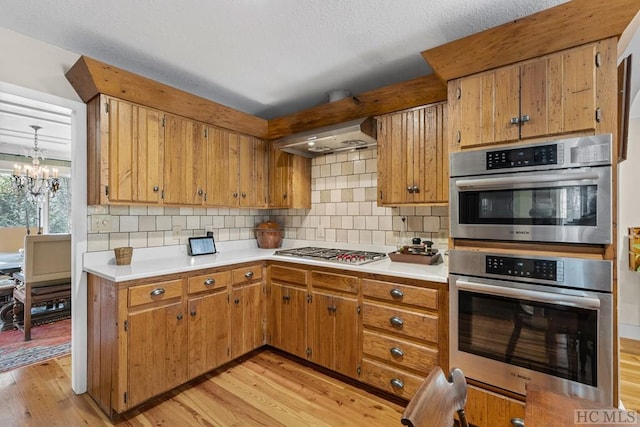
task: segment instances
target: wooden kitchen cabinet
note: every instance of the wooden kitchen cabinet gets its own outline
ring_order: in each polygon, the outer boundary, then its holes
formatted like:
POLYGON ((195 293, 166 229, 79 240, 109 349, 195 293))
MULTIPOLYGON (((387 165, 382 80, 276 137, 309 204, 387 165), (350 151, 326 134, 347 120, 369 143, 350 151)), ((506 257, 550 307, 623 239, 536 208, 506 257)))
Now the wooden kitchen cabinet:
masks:
POLYGON ((266 323, 266 315, 265 288, 262 278, 262 264, 256 264, 232 270, 232 280, 233 286, 230 299, 231 311, 231 358, 234 359, 243 354, 247 353, 264 345, 266 341, 265 331, 266 323))
POLYGON ((268 158, 265 141, 257 138, 213 127, 209 127, 207 131, 207 185, 204 203, 208 206, 252 207, 260 208, 267 206, 268 166, 268 158))
POLYGON ((291 154, 275 148, 272 143, 269 146, 269 171, 268 208, 290 208, 309 209, 311 206, 311 159, 291 154))
POLYGON ((446 140, 447 118, 447 108, 445 102, 378 117, 378 205, 430 204, 443 204, 448 202, 448 144, 446 140))
POLYGON ((455 150, 484 145, 504 143, 547 136, 576 133, 591 134, 597 131, 600 113, 598 100, 603 94, 598 86, 600 62, 609 55, 600 55, 600 50, 608 47, 596 42, 494 70, 450 81, 448 89, 450 128, 450 139, 455 150))
POLYGON ((230 325, 229 287, 231 280, 231 271, 222 271, 188 278, 189 345, 189 377, 194 378, 215 368, 231 360, 230 341, 230 325))
POLYGON ((299 357, 306 358, 308 345, 307 340, 308 323, 307 318, 309 299, 307 280, 309 272, 303 269, 273 265, 269 267, 270 273, 270 299, 268 330, 268 343, 277 348, 299 357))
POLYGON ((467 400, 465 410, 468 422, 473 425, 479 427, 512 427, 511 419, 516 418, 525 419, 525 403, 505 396, 482 389, 469 384, 467 387, 467 400))
POLYGON ((165 170, 164 203, 175 205, 202 205, 204 201, 205 183, 207 166, 206 159, 206 126, 202 123, 167 114, 165 124, 165 170))
POLYGON ((164 112, 151 109, 107 96, 102 95, 95 98, 88 106, 88 113, 91 117, 92 126, 88 135, 88 204, 131 203, 157 204, 161 202, 161 193, 163 186, 164 148, 164 112))
POLYGON ((372 279, 362 279, 363 307, 363 340, 361 380, 371 385, 403 398, 410 399, 434 366, 442 366, 444 370, 448 366, 446 320, 447 306, 446 293, 440 284, 425 282, 419 286, 372 279))
POLYGON ((353 378, 358 378, 358 373, 360 346, 360 311, 357 296, 359 292, 359 281, 357 277, 324 272, 313 271, 311 275, 312 295, 311 293, 309 340, 310 344, 309 360, 320 365, 353 378))

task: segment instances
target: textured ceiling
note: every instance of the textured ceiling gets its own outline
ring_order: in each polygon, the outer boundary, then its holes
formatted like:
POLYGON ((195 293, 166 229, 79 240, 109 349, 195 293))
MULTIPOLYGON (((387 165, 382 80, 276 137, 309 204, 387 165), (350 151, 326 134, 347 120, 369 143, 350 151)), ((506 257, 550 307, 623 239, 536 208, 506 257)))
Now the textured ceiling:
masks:
POLYGON ((85 55, 229 106, 267 119, 284 115, 327 102, 327 92, 336 89, 348 89, 354 94, 428 74, 431 70, 420 55, 421 51, 565 2, 561 0, 293 0, 204 1, 200 0, 126 0, 108 1, 66 0, 47 1, 3 0, 0 4, 0 26, 79 54, 85 55))

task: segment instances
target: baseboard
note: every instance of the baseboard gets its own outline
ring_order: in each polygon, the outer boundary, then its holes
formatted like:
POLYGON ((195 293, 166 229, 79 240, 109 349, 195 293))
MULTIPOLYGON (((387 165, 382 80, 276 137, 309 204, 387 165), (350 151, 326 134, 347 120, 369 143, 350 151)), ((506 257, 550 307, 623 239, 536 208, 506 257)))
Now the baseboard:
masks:
POLYGON ((618 328, 618 333, 621 338, 627 338, 636 340, 640 340, 640 325, 634 325, 619 323, 618 328))

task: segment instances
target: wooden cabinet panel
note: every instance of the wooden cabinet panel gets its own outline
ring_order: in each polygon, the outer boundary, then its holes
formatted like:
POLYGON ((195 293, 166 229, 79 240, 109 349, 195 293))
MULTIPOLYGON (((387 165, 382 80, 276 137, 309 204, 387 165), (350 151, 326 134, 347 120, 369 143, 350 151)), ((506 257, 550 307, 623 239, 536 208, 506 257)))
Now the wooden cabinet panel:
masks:
POLYGON ((306 287, 307 279, 309 271, 303 269, 286 267, 274 265, 269 267, 270 269, 271 280, 273 281, 284 282, 301 285, 306 287))
POLYGON ((448 147, 445 132, 447 109, 444 104, 435 104, 389 115, 378 118, 378 196, 379 204, 393 205, 406 204, 445 203, 448 199, 448 147))
POLYGON ((229 296, 225 289, 220 292, 207 294, 189 300, 189 378, 194 378, 215 368, 231 360, 230 343, 230 329, 229 296))
POLYGON ((365 382, 394 395, 410 400, 414 395, 417 389, 427 376, 422 377, 397 369, 395 369, 384 364, 368 359, 363 359, 362 364, 362 370, 361 379, 365 382))
POLYGON ((239 172, 238 192, 239 196, 238 201, 240 207, 267 207, 267 176, 268 160, 265 141, 254 137, 244 135, 240 135, 238 143, 238 159, 237 168, 239 172))
POLYGON ((218 272, 190 277, 188 279, 188 293, 190 294, 222 288, 226 288, 231 282, 231 271, 221 271, 218 272))
POLYGON ((351 293, 355 294, 359 292, 359 277, 325 272, 313 271, 311 275, 312 277, 312 284, 314 288, 320 288, 351 293))
POLYGON ((391 333, 401 335, 438 344, 438 320, 437 316, 419 313, 394 307, 389 307, 380 305, 365 301, 363 313, 363 325, 375 328, 391 333))
POLYGON ((206 181, 207 189, 204 203, 208 206, 233 206, 237 205, 237 197, 233 198, 233 194, 237 192, 238 181, 237 176, 237 148, 239 135, 229 131, 212 127, 207 128, 207 156, 206 181), (231 156, 232 150, 233 146, 233 157, 231 156))
POLYGON ((127 404, 130 408, 160 393, 170 389, 187 381, 188 377, 188 364, 186 358, 186 352, 188 340, 187 329, 187 321, 184 311, 183 303, 179 301, 174 303, 130 314, 128 318, 128 379, 127 404))
POLYGON ((163 125, 164 113, 109 97, 103 97, 105 105, 102 109, 103 113, 103 121, 108 124, 108 146, 109 156, 107 168, 109 178, 108 185, 108 198, 110 202, 159 203, 161 199, 161 191, 163 184, 164 146, 164 132, 163 125))
POLYGON ((437 310, 438 306, 438 291, 434 289, 400 284, 367 279, 362 279, 362 291, 364 296, 390 302, 400 303, 433 310, 437 310))
POLYGON ((164 203, 179 205, 200 205, 204 202, 206 161, 206 139, 205 134, 206 126, 202 123, 166 114, 165 143, 165 172, 164 203))
POLYGON ((307 294, 306 289, 285 285, 272 281, 271 286, 271 300, 273 317, 271 318, 272 325, 270 325, 271 335, 271 344, 275 347, 287 352, 303 358, 306 358, 307 342, 307 294))
POLYGON ((232 270, 232 283, 235 285, 240 284, 244 284, 259 280, 261 280, 263 276, 262 272, 263 268, 261 264, 256 264, 247 266, 236 268, 232 270))
POLYGON ((241 355, 260 347, 265 343, 265 336, 264 332, 265 322, 265 305, 263 297, 263 286, 261 282, 257 282, 231 290, 231 358, 234 359, 241 355))
POLYGON ((467 402, 465 408, 465 412, 469 423, 478 427, 512 427, 510 420, 513 418, 519 418, 524 419, 525 413, 524 402, 519 401, 481 389, 468 384, 467 393, 467 402))
POLYGON ((174 280, 131 287, 128 291, 129 307, 177 298, 182 297, 182 280, 174 280))
POLYGON ((307 209, 311 207, 311 159, 291 154, 275 148, 273 144, 269 144, 268 149, 269 154, 268 203, 268 208, 302 208, 307 209))
POLYGON ((373 331, 365 330, 363 333, 363 353, 399 367, 403 369, 408 369, 416 371, 426 376, 431 369, 438 364, 438 351, 434 348, 381 334, 373 331))

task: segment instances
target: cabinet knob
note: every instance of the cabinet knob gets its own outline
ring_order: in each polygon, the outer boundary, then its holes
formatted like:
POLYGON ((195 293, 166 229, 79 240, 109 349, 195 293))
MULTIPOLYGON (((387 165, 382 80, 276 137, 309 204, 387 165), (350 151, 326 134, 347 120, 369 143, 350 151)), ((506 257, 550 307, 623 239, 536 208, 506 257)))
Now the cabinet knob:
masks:
POLYGON ((337 307, 335 306, 328 306, 327 308, 330 313, 336 313, 337 311, 337 307))
POLYGON ((158 186, 154 186, 153 188, 153 192, 157 192, 159 191, 159 187, 158 186))
POLYGON ((246 198, 246 193, 242 192, 244 193, 241 193, 241 197, 244 198, 246 198))
POLYGON ((239 304, 240 300, 241 299, 237 298, 235 300, 234 298, 234 303, 237 304, 239 304))
POLYGON ((249 279, 253 277, 254 275, 253 271, 249 271, 247 272, 246 272, 244 276, 245 276, 245 278, 249 279))
POLYGON ((202 189, 198 189, 197 194, 200 196, 202 196, 204 192, 203 191, 202 189))
POLYGON ((283 196, 282 194, 283 199, 287 199, 288 195, 287 193, 283 193, 283 196))
POLYGON ((175 317, 177 317, 177 321, 178 319, 179 321, 183 319, 183 315, 184 314, 180 313, 175 317))
POLYGON ((290 300, 290 296, 288 295, 284 295, 283 297, 282 295, 282 300, 285 302, 289 302, 290 300))
POLYGON ((392 387, 399 389, 403 389, 404 387, 404 382, 401 380, 397 378, 395 378, 389 381, 392 387))
POLYGON ((402 357, 404 356, 404 352, 401 349, 397 347, 394 347, 390 349, 390 351, 391 355, 395 357, 402 357))
POLYGON ((409 193, 413 193, 413 188, 415 187, 411 186, 409 186, 408 185, 407 190, 409 193))
POLYGON ((154 288, 150 293, 150 294, 152 297, 156 297, 164 294, 165 293, 165 289, 163 288, 154 288))
POLYGON ((403 293, 400 289, 395 288, 390 291, 390 295, 394 298, 403 298, 404 294, 403 293))
POLYGON ((235 192, 232 194, 234 198, 238 198, 238 194, 239 193, 235 192))
POLYGON ((403 325, 403 321, 400 317, 394 316, 390 318, 389 321, 392 326, 398 327, 402 327, 403 325))
POLYGON ((194 310, 193 309, 190 313, 191 316, 194 317, 196 316, 197 312, 194 310))
POLYGON ((420 192, 419 187, 414 185, 412 188, 412 193, 418 193, 420 192))
POLYGON ((205 285, 208 286, 215 284, 215 279, 211 278, 207 278, 204 282, 205 285))

